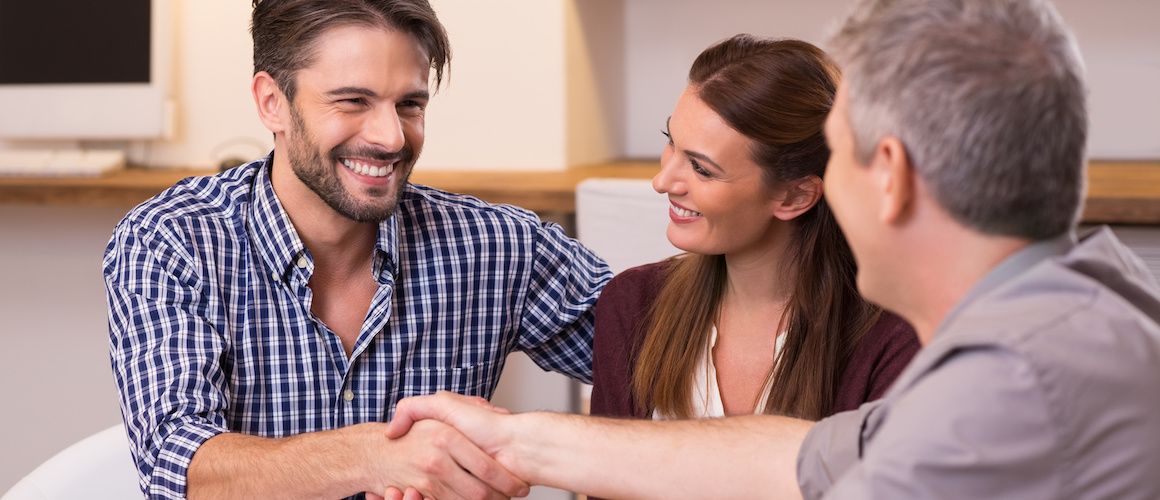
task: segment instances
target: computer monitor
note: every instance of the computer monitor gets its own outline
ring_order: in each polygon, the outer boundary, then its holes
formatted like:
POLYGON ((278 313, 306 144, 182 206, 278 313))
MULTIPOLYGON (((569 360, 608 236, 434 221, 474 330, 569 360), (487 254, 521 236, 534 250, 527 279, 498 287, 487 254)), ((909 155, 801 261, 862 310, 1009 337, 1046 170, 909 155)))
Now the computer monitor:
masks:
POLYGON ((166 136, 173 118, 170 85, 172 34, 171 0, 0 0, 0 139, 57 141, 158 139, 166 136))

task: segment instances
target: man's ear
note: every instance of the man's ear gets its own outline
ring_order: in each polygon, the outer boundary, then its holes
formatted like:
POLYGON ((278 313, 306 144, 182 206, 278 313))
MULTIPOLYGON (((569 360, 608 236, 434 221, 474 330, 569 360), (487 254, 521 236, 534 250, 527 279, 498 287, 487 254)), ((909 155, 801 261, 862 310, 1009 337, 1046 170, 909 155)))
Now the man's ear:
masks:
POLYGON ((786 184, 783 196, 779 196, 774 202, 773 215, 780 220, 787 221, 797 217, 814 207, 819 201, 823 195, 823 182, 821 177, 810 175, 786 184))
POLYGON ((870 166, 881 201, 878 216, 880 221, 889 224, 904 222, 909 215, 915 193, 915 173, 905 146, 896 136, 886 136, 877 144, 870 166))
POLYGON ((254 75, 251 86, 252 95, 255 103, 259 118, 266 128, 276 135, 285 131, 289 125, 289 104, 284 94, 273 77, 265 71, 260 71, 254 75))

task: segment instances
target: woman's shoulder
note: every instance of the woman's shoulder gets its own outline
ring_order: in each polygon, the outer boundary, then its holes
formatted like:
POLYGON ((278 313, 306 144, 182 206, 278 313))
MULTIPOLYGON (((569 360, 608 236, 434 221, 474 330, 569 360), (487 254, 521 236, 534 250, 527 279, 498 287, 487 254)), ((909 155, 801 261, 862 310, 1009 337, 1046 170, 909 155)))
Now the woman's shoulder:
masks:
POLYGON ((630 268, 619 273, 607 284, 599 300, 614 300, 618 302, 629 302, 638 303, 644 301, 650 302, 658 292, 668 273, 672 260, 670 259, 630 268))
MULTIPOLYGON (((628 269, 619 273, 606 285, 599 298, 595 308, 597 338, 607 340, 615 339, 628 345, 637 345, 637 338, 643 334, 643 325, 656 300, 668 271, 670 261, 661 261, 628 269)), ((625 348, 621 344, 616 349, 625 348)))
POLYGON ((884 310, 876 322, 863 336, 843 374, 835 404, 835 411, 844 411, 854 409, 863 403, 882 397, 921 347, 913 328, 902 318, 884 310))
POLYGON ((917 352, 921 347, 916 334, 912 326, 902 318, 888 311, 882 311, 878 319, 862 337, 855 352, 855 364, 862 363, 880 369, 883 364, 899 364, 904 366, 917 352))
POLYGON ((878 316, 878 321, 869 328, 872 335, 884 339, 892 339, 896 338, 901 339, 913 338, 918 341, 914 333, 914 328, 897 314, 884 310, 878 316))
POLYGON ((596 324, 593 347, 593 367, 594 383, 591 402, 591 410, 594 415, 643 418, 647 416, 633 405, 631 391, 633 366, 646 330, 645 323, 665 278, 670 261, 662 261, 628 269, 616 275, 606 286, 596 305, 596 324))

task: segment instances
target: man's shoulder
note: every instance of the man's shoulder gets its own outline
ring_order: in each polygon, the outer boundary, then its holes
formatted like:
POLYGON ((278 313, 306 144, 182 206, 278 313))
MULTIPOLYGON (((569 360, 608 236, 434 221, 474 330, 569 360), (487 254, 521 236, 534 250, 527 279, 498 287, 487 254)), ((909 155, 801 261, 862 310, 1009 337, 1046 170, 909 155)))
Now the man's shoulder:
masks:
MULTIPOLYGON (((1160 293, 1150 276, 1140 276, 1136 269, 1143 265, 1132 261, 1133 255, 1125 249, 1115 248, 1122 253, 1094 252, 1086 241, 1066 255, 1042 261, 965 306, 938 336, 948 336, 960 343, 996 343, 1018 351, 1038 353, 1045 344, 1064 345, 1087 342, 1096 330, 1120 336, 1143 337, 1155 342, 1157 337, 1147 332, 1155 329, 1160 318, 1160 293), (1113 326, 1129 318, 1133 326, 1129 328, 1113 326)), ((1046 349, 1048 353, 1061 351, 1057 349, 1046 349)))
POLYGON ((254 178, 263 161, 260 160, 213 175, 187 177, 130 210, 120 224, 143 228, 156 228, 183 221, 218 219, 239 217, 250 200, 254 178))
POLYGON ((400 214, 409 218, 425 218, 434 217, 458 219, 486 219, 526 226, 539 226, 542 222, 534 212, 520 207, 504 204, 495 204, 484 201, 474 196, 449 192, 428 186, 408 183, 403 192, 400 202, 400 214))
MULTIPOLYGON (((1125 286, 1135 283, 1128 275, 1114 270, 1116 259, 1090 258, 1080 266, 1072 254, 1038 263, 968 306, 921 352, 902 379, 894 413, 906 407, 921 419, 953 420, 957 416, 999 427, 1015 427, 1014 417, 1022 418, 1026 428, 1021 435, 996 435, 995 446, 1006 446, 1038 435, 1046 440, 1041 463, 1073 465, 1067 473, 1076 485, 1099 485, 1100 458, 1117 454, 1130 457, 1131 463, 1146 464, 1149 471, 1160 465, 1160 437, 1154 431, 1160 424, 1160 400, 1155 399, 1155 381, 1160 378, 1160 325, 1155 321, 1156 295, 1144 288, 1125 286), (968 393, 973 397, 958 401, 955 396, 968 393), (992 412, 988 407, 1004 407, 1002 412, 992 412)), ((1124 477, 1145 478, 1144 467, 1123 467, 1124 477)), ((900 426, 913 433, 915 423, 900 426)))
POLYGON ((960 352, 979 350, 996 350, 1005 352, 1029 364, 1037 372, 1057 385, 1116 383, 1112 372, 1152 378, 1160 377, 1160 366, 1148 360, 1160 356, 1160 325, 1146 310, 1148 303, 1157 304, 1155 297, 1142 292, 1136 297, 1127 297, 1118 289, 1072 268, 1063 259, 1042 262, 968 305, 951 320, 923 350, 924 365, 935 367, 960 352), (1102 365, 1101 371, 1110 376, 1100 380, 1090 378, 1089 369, 1102 365))

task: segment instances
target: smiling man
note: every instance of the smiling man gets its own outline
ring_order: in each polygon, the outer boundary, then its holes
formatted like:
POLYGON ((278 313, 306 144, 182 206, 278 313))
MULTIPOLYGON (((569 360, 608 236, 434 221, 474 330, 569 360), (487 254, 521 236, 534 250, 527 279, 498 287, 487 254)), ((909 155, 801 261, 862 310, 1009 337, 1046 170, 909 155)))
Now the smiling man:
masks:
POLYGON ((150 497, 241 498, 336 498, 407 483, 439 498, 493 498, 524 493, 527 487, 455 430, 431 421, 399 439, 387 439, 383 430, 399 398, 443 390, 489 398, 509 352, 521 349, 543 368, 590 381, 592 306, 610 274, 603 261, 530 212, 407 183, 423 145, 425 110, 450 58, 446 34, 426 0, 267 0, 255 2, 252 23, 255 72, 251 88, 260 120, 273 133, 275 148, 267 157, 212 177, 189 178, 131 211, 116 228, 103 260, 110 312, 111 359, 143 491, 150 497))

